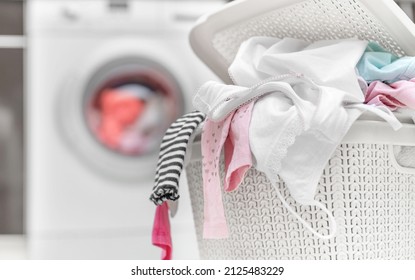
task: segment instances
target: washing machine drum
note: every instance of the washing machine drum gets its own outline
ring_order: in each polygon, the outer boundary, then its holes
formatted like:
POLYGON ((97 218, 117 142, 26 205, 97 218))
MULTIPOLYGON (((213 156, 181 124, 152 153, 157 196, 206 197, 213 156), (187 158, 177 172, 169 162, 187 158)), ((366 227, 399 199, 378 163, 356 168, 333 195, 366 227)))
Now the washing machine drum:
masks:
POLYGON ((153 177, 157 159, 158 149, 164 132, 172 122, 184 113, 185 102, 180 85, 172 73, 160 64, 141 58, 122 58, 102 65, 87 77, 80 77, 72 82, 71 92, 66 92, 61 105, 62 111, 58 113, 64 116, 62 125, 65 137, 76 151, 81 160, 94 169, 104 175, 124 180, 138 180, 153 177))

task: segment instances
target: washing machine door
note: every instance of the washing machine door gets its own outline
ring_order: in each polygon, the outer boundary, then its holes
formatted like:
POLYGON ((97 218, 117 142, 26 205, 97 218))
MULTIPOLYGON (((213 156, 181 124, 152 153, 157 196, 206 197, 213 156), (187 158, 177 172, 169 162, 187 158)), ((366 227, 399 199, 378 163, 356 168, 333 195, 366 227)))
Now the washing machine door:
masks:
POLYGON ((122 52, 116 56, 105 55, 84 67, 70 79, 59 101, 58 111, 60 129, 68 143, 82 161, 102 175, 111 177, 118 180, 141 180, 153 178, 160 143, 164 132, 172 122, 185 112, 185 101, 182 88, 178 78, 173 73, 172 69, 147 55, 133 54, 122 52))

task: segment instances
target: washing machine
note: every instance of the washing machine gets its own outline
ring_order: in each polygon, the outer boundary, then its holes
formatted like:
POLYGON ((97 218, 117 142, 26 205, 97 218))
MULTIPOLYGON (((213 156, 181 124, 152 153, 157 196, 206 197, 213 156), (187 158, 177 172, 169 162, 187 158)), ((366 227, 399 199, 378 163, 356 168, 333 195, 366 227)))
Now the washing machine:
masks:
MULTIPOLYGON (((32 0, 27 2, 26 106, 27 194, 27 231, 30 257, 36 259, 159 259, 161 250, 151 245, 151 230, 155 208, 148 198, 152 188, 159 143, 166 128, 179 116, 191 109, 191 97, 203 82, 217 78, 198 60, 189 47, 188 34, 196 19, 204 13, 220 8, 224 3, 218 0, 171 1, 151 0, 59 0, 32 0)), ((192 259, 198 256, 187 189, 182 187, 178 213, 172 222, 172 231, 175 259, 192 259)))

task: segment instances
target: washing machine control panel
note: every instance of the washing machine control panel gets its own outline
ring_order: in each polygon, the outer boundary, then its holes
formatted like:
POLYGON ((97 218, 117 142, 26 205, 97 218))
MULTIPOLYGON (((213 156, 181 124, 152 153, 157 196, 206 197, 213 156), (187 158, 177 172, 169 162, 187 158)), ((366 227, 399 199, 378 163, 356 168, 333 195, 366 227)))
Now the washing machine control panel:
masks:
POLYGON ((79 32, 83 31, 106 32, 110 30, 119 31, 150 31, 158 28, 160 24, 159 16, 157 14, 160 9, 158 1, 151 0, 139 1, 107 1, 87 0, 77 1, 63 0, 55 1, 33 0, 28 2, 30 12, 29 17, 37 17, 30 20, 32 24, 27 27, 29 33, 37 30, 48 31, 68 32, 73 31, 79 32))
POLYGON ((107 32, 111 30, 118 32, 156 32, 160 30, 189 29, 193 26, 198 18, 204 14, 213 12, 222 7, 226 1, 222 0, 196 0, 192 1, 186 0, 75 0, 61 0, 57 1, 41 0, 32 0, 28 2, 29 17, 36 17, 30 20, 31 24, 27 29, 28 33, 39 30, 46 31, 69 32, 73 31, 78 33, 83 31, 88 32, 107 32))

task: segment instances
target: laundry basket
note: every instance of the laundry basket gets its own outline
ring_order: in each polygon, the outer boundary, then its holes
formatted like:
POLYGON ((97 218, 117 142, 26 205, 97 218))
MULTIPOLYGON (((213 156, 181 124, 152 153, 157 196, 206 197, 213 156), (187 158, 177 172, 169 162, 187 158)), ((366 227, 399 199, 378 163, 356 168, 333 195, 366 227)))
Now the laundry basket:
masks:
MULTIPOLYGON (((307 229, 286 209, 278 198, 275 190, 264 174, 253 169, 249 170, 241 186, 235 191, 222 194, 226 217, 230 233, 229 239, 210 240, 202 238, 203 214, 202 164, 200 153, 200 142, 195 142, 192 151, 192 158, 186 169, 201 259, 415 259, 415 169, 401 167, 396 161, 393 151, 395 145, 415 146, 415 126, 411 120, 401 120, 405 123, 399 131, 394 131, 386 124, 380 120, 363 117, 354 124, 327 164, 319 183, 316 198, 333 213, 337 226, 337 235, 333 238, 324 240, 315 236, 307 229)), ((392 0, 308 0, 304 1, 272 0, 245 0, 229 5, 224 9, 203 19, 193 30, 191 40, 195 51, 205 63, 223 79, 228 82, 227 68, 232 61, 241 43, 252 36, 261 35, 279 37, 293 37, 310 41, 356 37, 377 42, 385 48, 398 55, 414 55, 415 35, 413 24, 392 0)), ((288 203, 311 227, 321 234, 327 235, 330 229, 327 215, 318 208, 299 205, 291 196, 281 180, 278 187, 288 203)))

